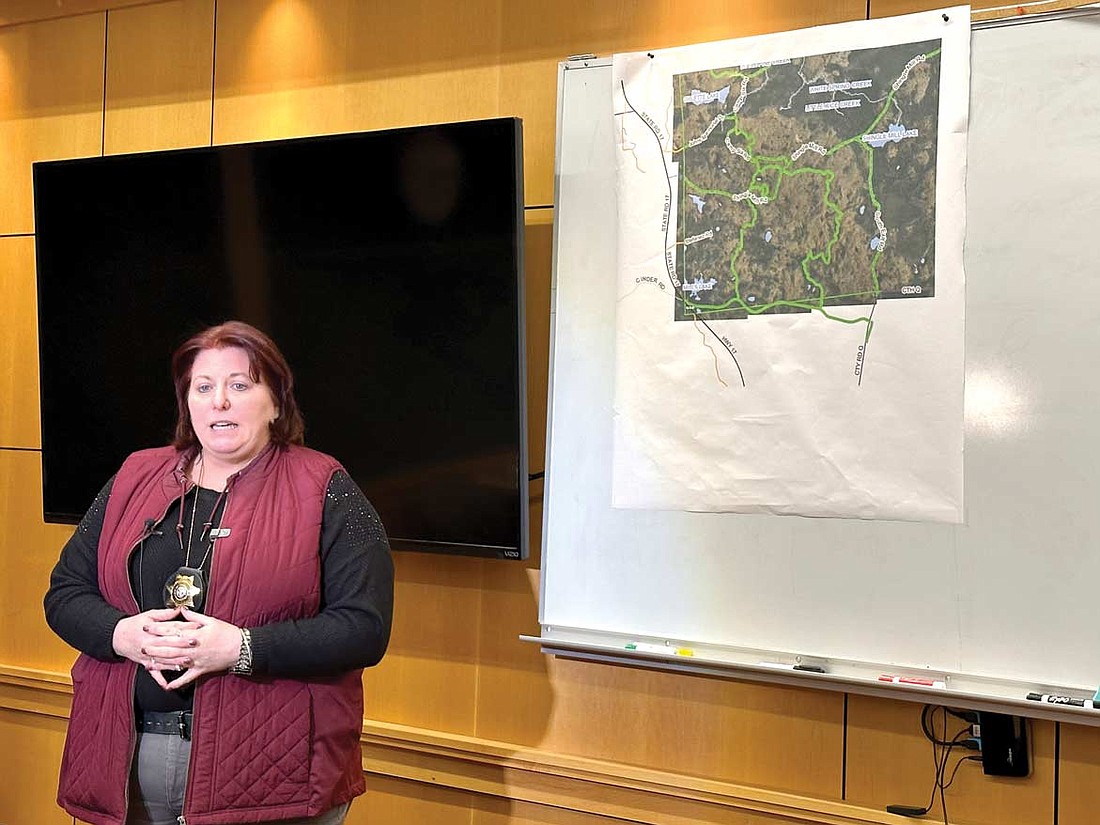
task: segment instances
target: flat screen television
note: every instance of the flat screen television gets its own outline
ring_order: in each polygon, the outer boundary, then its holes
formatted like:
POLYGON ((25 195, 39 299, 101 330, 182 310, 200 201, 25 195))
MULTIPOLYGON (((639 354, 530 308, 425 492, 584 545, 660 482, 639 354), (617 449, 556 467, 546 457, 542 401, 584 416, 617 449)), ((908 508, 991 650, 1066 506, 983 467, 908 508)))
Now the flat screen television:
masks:
POLYGON ((50 162, 34 164, 44 516, 50 522, 75 523, 130 451, 170 442, 176 413, 168 362, 178 345, 201 328, 235 318, 271 334, 290 362, 306 426, 306 444, 338 458, 378 509, 395 548, 514 558, 528 555, 523 272, 522 123, 509 118, 351 134, 50 162))

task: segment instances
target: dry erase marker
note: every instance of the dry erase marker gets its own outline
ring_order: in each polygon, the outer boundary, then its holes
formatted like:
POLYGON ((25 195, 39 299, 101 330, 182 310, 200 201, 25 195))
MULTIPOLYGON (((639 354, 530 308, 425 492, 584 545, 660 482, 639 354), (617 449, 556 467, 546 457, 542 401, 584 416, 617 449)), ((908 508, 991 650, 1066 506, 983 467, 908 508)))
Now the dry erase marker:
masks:
POLYGON ((668 646, 654 643, 638 642, 631 642, 625 645, 625 650, 639 652, 665 654, 670 654, 674 653, 674 649, 668 646))
POLYGON ((756 666, 775 669, 817 673, 825 674, 825 668, 819 665, 801 664, 790 664, 777 662, 759 661, 756 666))
POLYGON ((666 655, 689 656, 694 656, 694 650, 686 647, 675 647, 653 643, 637 642, 632 642, 625 645, 625 650, 666 655))
POLYGON ((896 675, 891 675, 883 674, 878 677, 879 682, 887 682, 895 684, 932 687, 937 688, 945 688, 947 684, 943 681, 917 677, 911 677, 896 675))
POLYGON ((1091 699, 1086 699, 1057 695, 1034 693, 1034 692, 1027 695, 1028 700, 1041 702, 1045 703, 1081 707, 1093 709, 1100 709, 1100 704, 1091 699))

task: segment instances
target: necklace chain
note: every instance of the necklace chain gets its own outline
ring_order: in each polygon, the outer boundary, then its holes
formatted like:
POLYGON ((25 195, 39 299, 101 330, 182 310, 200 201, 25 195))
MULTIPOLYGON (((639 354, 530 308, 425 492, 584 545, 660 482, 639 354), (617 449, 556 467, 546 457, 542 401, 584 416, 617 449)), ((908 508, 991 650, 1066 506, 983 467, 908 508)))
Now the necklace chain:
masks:
POLYGON ((190 567, 190 554, 193 542, 193 534, 198 506, 198 491, 202 484, 204 472, 205 463, 202 459, 202 453, 200 452, 197 462, 199 466, 198 476, 195 483, 195 493, 187 539, 186 548, 180 547, 186 550, 186 556, 185 565, 190 567))
MULTIPOLYGON (((190 556, 193 543, 193 537, 199 497, 199 490, 202 486, 205 464, 201 451, 197 460, 199 468, 195 486, 195 493, 187 538, 187 542, 185 552, 185 566, 190 567, 190 556)), ((223 490, 219 495, 210 514, 210 521, 204 523, 202 532, 200 536, 200 544, 205 539, 208 533, 212 533, 213 520, 223 499, 227 499, 227 490, 223 490)), ((202 569, 214 546, 217 537, 211 535, 208 545, 198 565, 198 569, 202 569)), ((224 518, 224 507, 221 514, 224 518)))

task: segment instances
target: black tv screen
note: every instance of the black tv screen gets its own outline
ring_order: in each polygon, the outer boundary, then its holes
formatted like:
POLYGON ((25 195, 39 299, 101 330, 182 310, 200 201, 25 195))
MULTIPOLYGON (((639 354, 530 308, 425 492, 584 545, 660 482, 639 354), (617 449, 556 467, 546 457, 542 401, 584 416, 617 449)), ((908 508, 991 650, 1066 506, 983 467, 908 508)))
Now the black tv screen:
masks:
POLYGON ((523 203, 520 120, 492 120, 239 145, 35 163, 34 174, 45 520, 74 524, 130 451, 170 443, 176 418, 169 357, 187 336, 228 319, 248 321, 271 335, 289 360, 306 425, 306 444, 338 458, 378 509, 395 548, 517 558, 527 557, 527 479, 522 274, 523 203))

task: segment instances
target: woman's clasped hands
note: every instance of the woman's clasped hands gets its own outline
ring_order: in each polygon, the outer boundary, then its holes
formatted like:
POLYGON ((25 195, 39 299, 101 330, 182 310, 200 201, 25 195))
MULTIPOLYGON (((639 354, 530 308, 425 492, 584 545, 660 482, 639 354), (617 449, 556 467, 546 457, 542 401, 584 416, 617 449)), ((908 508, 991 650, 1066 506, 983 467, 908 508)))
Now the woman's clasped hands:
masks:
POLYGON ((183 608, 165 608, 146 611, 120 620, 115 627, 112 641, 115 652, 145 668, 161 688, 170 691, 185 686, 203 675, 227 670, 238 661, 242 635, 240 628, 215 618, 183 608), (179 673, 171 682, 167 679, 179 673))

